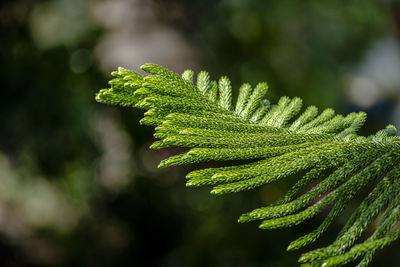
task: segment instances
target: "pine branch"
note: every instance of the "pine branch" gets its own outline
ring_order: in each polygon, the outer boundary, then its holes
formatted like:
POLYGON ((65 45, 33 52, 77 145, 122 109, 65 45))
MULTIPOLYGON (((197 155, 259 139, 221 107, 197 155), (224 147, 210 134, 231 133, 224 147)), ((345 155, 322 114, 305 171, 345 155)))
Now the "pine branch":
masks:
POLYGON ((236 103, 232 104, 232 86, 227 76, 213 82, 206 71, 198 73, 195 85, 191 69, 186 71, 180 76, 155 64, 144 64, 141 69, 151 74, 145 77, 135 72, 121 68, 112 73, 114 79, 110 81, 110 88, 101 90, 96 97, 97 101, 108 104, 137 107, 147 109, 140 123, 155 126, 155 137, 160 139, 151 145, 152 150, 173 146, 188 147, 188 151, 168 158, 160 162, 159 167, 214 161, 243 160, 254 160, 250 163, 238 163, 232 166, 201 169, 190 172, 187 176, 187 186, 213 186, 211 194, 224 194, 253 189, 295 174, 305 173, 280 200, 268 206, 258 208, 240 216, 239 222, 262 220, 259 228, 266 229, 290 227, 301 223, 315 216, 328 207, 332 208, 320 226, 310 233, 299 238, 289 245, 288 250, 295 250, 315 242, 343 210, 349 202, 376 181, 377 184, 354 212, 332 245, 305 253, 298 260, 306 266, 338 266, 361 258, 360 266, 367 266, 377 250, 395 241, 400 235, 399 221, 400 217, 400 139, 396 136, 396 129, 392 125, 368 137, 360 136, 356 133, 366 119, 365 112, 353 113, 346 116, 338 115, 330 108, 319 113, 316 107, 310 105, 301 115, 302 100, 298 98, 283 97, 273 106, 265 97, 268 87, 266 83, 260 83, 253 88, 248 84, 242 84, 236 103), (369 238, 355 245, 369 225, 377 220, 376 230, 369 238), (303 191, 312 185, 311 189, 303 191))

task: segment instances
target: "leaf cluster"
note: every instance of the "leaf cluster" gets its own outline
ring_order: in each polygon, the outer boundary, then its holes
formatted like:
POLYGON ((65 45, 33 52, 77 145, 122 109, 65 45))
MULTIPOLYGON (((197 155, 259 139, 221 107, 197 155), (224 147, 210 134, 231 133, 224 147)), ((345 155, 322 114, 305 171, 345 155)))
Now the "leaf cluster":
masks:
POLYGON ((296 97, 291 99, 284 96, 274 105, 265 98, 269 86, 263 82, 256 85, 242 84, 236 101, 232 101, 232 89, 230 81, 226 76, 213 81, 207 72, 201 71, 194 80, 194 74, 190 69, 179 75, 155 64, 146 64, 140 67, 150 75, 144 76, 132 71, 121 68, 112 73, 114 79, 110 81, 111 88, 100 90, 96 97, 99 102, 145 109, 144 117, 139 123, 156 127, 154 135, 158 140, 149 148, 158 149, 174 146, 187 147, 187 151, 163 160, 158 167, 215 161, 238 161, 229 166, 198 169, 187 174, 187 187, 212 186, 211 193, 216 195, 232 193, 253 189, 295 175, 299 176, 297 182, 275 203, 240 215, 239 222, 260 221, 260 229, 271 229, 291 227, 306 221, 329 209, 324 221, 313 231, 291 242, 287 250, 299 249, 316 241, 326 230, 351 201, 374 185, 346 223, 334 242, 327 246, 307 252, 300 257, 299 262, 305 266, 337 266, 359 260, 358 266, 368 266, 376 251, 395 241, 400 235, 398 224, 400 217, 400 160, 399 139, 394 126, 390 125, 373 135, 366 137, 357 135, 357 131, 365 121, 367 115, 362 112, 342 116, 329 109, 319 112, 315 105, 302 110, 302 100, 296 97), (365 239, 360 237, 374 221, 377 225, 373 233, 365 239))

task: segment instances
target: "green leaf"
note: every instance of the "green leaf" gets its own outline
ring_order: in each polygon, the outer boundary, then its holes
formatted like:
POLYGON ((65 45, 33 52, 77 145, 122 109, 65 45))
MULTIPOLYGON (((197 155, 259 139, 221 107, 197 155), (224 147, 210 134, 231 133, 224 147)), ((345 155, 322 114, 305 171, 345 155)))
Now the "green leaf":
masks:
POLYGON ((296 174, 300 178, 282 198, 269 206, 257 208, 240 216, 239 222, 262 220, 259 228, 266 229, 282 228, 294 226, 320 214, 323 209, 331 208, 326 217, 315 230, 295 240, 289 245, 288 250, 295 250, 315 242, 341 213, 350 201, 354 200, 362 191, 370 191, 350 217, 335 241, 328 246, 305 253, 298 260, 306 266, 336 266, 360 259, 359 267, 370 263, 377 250, 391 243, 399 237, 400 203, 400 139, 396 136, 396 128, 391 125, 369 137, 357 136, 357 131, 366 120, 365 112, 351 113, 346 116, 338 115, 330 108, 318 114, 317 107, 311 106, 301 112, 302 102, 300 98, 281 97, 277 104, 272 104, 265 98, 268 87, 266 83, 260 83, 253 87, 246 83, 240 87, 236 103, 232 102, 232 86, 227 76, 213 81, 207 72, 201 71, 196 78, 196 86, 193 81, 193 71, 187 69, 181 76, 155 64, 145 64, 141 68, 150 74, 144 77, 135 72, 121 68, 111 74, 116 78, 110 81, 110 88, 100 90, 96 97, 97 101, 113 105, 132 106, 148 110, 140 123, 156 126, 154 136, 160 139, 151 145, 152 150, 174 146, 189 148, 186 152, 169 157, 160 163, 159 167, 214 161, 242 160, 231 166, 207 168, 193 171, 187 175, 187 187, 212 186, 211 194, 227 194, 253 189, 296 174), (375 230, 366 240, 356 243, 372 222, 377 225, 375 230), (243 160, 253 160, 244 164, 243 160))

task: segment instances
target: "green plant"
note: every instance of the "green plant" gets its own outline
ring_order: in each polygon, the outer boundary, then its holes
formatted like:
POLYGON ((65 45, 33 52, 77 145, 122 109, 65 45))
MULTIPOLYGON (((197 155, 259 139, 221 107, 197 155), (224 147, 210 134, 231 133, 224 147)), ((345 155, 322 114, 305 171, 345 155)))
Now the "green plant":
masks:
POLYGON ((373 185, 372 189, 352 215, 334 242, 329 246, 311 251, 302 255, 298 261, 306 266, 337 266, 362 258, 357 266, 366 266, 371 260, 375 252, 397 239, 400 234, 398 223, 400 216, 400 159, 399 140, 395 127, 390 125, 370 137, 358 136, 356 132, 366 119, 366 113, 352 113, 346 116, 336 115, 332 109, 327 109, 318 115, 317 107, 310 106, 300 115, 302 99, 283 97, 273 106, 265 97, 268 88, 266 83, 259 83, 254 89, 248 84, 241 85, 236 105, 232 106, 232 90, 229 79, 224 77, 212 82, 208 73, 203 71, 197 75, 196 86, 193 81, 193 71, 187 70, 180 76, 155 64, 146 64, 140 67, 151 75, 145 77, 135 72, 121 68, 112 74, 115 78, 110 81, 111 88, 100 90, 95 99, 103 103, 147 109, 140 123, 156 126, 155 137, 160 139, 151 145, 152 150, 173 146, 188 147, 187 151, 163 160, 159 167, 201 162, 242 160, 236 164, 192 171, 187 176, 187 186, 213 186, 211 194, 224 194, 253 189, 298 173, 301 177, 283 197, 271 205, 256 209, 241 216, 239 222, 261 220, 260 229, 271 229, 295 226, 315 216, 324 209, 330 207, 330 211, 320 226, 312 232, 297 239, 289 245, 288 250, 295 250, 312 243, 322 234, 353 198, 373 185), (354 244, 371 223, 377 220, 377 226, 372 235, 358 244, 354 244))

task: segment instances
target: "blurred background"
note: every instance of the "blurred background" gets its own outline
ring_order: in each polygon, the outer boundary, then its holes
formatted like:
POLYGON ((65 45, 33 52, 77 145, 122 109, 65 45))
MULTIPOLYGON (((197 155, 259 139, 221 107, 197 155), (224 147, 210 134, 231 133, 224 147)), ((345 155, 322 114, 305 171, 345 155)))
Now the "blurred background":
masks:
MULTIPOLYGON (((290 184, 273 184, 254 191, 221 197, 210 196, 207 189, 185 189, 184 175, 192 167, 156 169, 159 160, 168 156, 173 150, 152 151, 147 148, 152 142, 152 127, 138 126, 142 111, 98 104, 93 99, 99 89, 107 87, 110 72, 120 66, 136 70, 145 62, 158 63, 180 73, 185 69, 208 70, 215 79, 222 75, 230 76, 235 89, 243 82, 267 81, 270 87, 269 98, 273 101, 284 95, 302 97, 306 106, 314 104, 320 108, 332 107, 339 113, 366 110, 369 117, 362 134, 370 134, 390 123, 400 127, 400 4, 394 1, 242 0, 91 0, 11 0, 0 3, 0 74, 2 103, 0 107, 0 266, 286 266, 294 266, 301 252, 285 252, 290 241, 316 228, 321 217, 289 230, 260 231, 255 224, 237 224, 239 214, 276 200, 290 184)), ((400 243, 396 243, 378 254, 372 266, 400 266, 398 251, 400 243)), ((333 240, 350 213, 350 208, 322 237, 317 246, 327 245, 333 240)))

